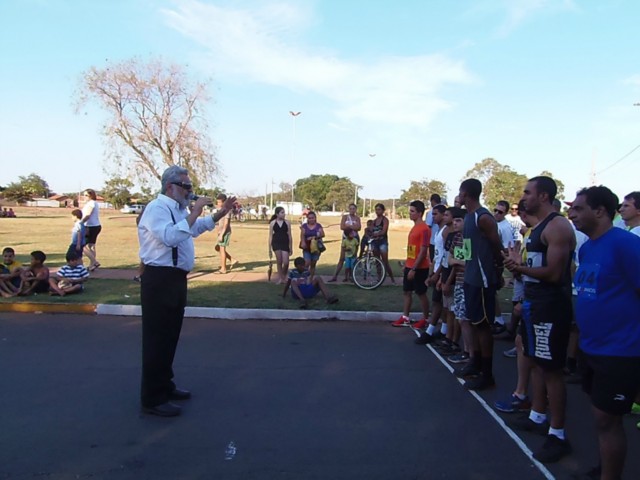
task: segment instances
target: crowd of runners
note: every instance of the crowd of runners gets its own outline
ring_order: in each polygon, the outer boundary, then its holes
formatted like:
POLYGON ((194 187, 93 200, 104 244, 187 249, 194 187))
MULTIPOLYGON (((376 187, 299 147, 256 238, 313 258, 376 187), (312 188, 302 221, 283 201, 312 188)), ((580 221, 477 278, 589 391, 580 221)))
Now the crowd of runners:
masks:
POLYGON ((410 203, 409 214, 415 225, 409 234, 403 276, 404 312, 391 326, 412 327, 420 332, 417 344, 430 344, 456 368, 453 373, 464 380, 466 389, 483 390, 497 386, 493 373, 494 337, 513 339, 515 347, 503 353, 517 358, 517 378, 500 379, 501 386, 515 387, 505 400, 494 403, 497 410, 507 413, 525 413, 510 423, 514 429, 540 433, 547 438, 533 454, 542 463, 556 462, 572 452, 565 428, 566 402, 566 381, 580 382, 591 400, 600 449, 600 464, 587 473, 585 478, 619 479, 623 472, 626 444, 622 417, 631 411, 640 412, 640 192, 629 193, 620 204, 617 196, 604 186, 584 188, 567 205, 566 216, 561 213, 562 205, 556 198, 557 186, 551 178, 542 176, 529 179, 518 203, 499 201, 492 212, 481 205, 482 182, 472 178, 462 182, 453 206, 445 206, 438 195, 432 195, 429 213, 424 219, 425 205, 421 200, 410 203), (513 287, 511 321, 504 321, 497 294, 509 281, 513 287), (413 293, 419 298, 423 317, 416 322, 409 318, 413 293), (429 302, 428 287, 433 286, 429 302))

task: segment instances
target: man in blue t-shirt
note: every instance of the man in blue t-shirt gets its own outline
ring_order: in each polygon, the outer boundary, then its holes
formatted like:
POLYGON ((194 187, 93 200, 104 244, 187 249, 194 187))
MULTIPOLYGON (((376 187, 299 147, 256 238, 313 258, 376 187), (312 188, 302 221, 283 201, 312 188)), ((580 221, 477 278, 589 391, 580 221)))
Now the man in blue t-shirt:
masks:
POLYGON ((583 389, 590 395, 599 439, 601 478, 621 478, 627 449, 622 416, 630 411, 634 397, 640 389, 640 238, 624 230, 612 226, 619 198, 604 186, 595 186, 579 191, 569 210, 569 216, 578 230, 586 234, 590 238, 581 248, 579 254, 579 267, 574 278, 577 294, 576 318, 580 332, 580 347, 584 354, 587 371, 583 381, 583 389))

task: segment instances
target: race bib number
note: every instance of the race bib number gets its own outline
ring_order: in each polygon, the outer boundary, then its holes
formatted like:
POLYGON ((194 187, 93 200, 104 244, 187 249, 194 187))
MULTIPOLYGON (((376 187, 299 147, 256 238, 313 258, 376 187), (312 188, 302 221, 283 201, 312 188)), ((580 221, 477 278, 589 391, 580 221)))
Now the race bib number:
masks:
POLYGON ((416 246, 414 245, 408 245, 407 250, 407 258, 410 259, 415 259, 416 257, 416 246))
MULTIPOLYGON (((530 268, 537 268, 542 267, 543 259, 543 252, 530 252, 526 251, 526 266, 530 268)), ((526 275, 524 277, 524 282, 534 283, 538 283, 541 281, 537 279, 526 275)))
POLYGON ((471 261, 472 256, 471 238, 464 238, 462 247, 454 247, 454 257, 459 260, 471 261))
POLYGON ((598 293, 597 289, 599 273, 600 273, 600 264, 581 264, 578 269, 574 277, 574 282, 578 296, 582 297, 582 298, 597 299, 598 293))

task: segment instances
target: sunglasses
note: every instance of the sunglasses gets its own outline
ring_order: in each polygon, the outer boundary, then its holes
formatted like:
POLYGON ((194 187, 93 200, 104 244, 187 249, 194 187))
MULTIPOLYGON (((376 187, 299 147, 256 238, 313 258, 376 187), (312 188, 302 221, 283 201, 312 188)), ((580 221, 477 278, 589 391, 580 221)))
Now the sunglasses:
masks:
POLYGON ((511 210, 514 211, 518 211, 518 208, 516 207, 512 207, 511 210))
POLYGON ((191 191, 193 186, 191 183, 177 182, 171 182, 171 184, 178 186, 188 191, 191 191))
POLYGON ((498 209, 494 209, 494 213, 505 214, 505 211, 500 210, 498 209))

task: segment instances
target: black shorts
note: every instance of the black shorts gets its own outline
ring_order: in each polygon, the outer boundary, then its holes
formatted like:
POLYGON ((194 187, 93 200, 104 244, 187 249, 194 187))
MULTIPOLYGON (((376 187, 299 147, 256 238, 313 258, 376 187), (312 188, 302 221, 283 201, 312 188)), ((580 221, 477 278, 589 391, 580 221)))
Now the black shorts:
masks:
POLYGON ((422 295, 426 293, 427 289, 426 281, 429 273, 429 269, 416 269, 415 272, 414 279, 410 281, 407 278, 408 272, 412 269, 408 268, 404 268, 403 277, 403 292, 414 292, 418 295, 422 295))
POLYGON ((592 405, 600 410, 612 415, 623 415, 630 412, 635 396, 640 390, 640 357, 627 357, 597 356, 584 354, 583 390, 590 395, 592 405))
POLYGON ((563 368, 566 361, 569 338, 571 329, 572 309, 571 300, 567 295, 550 300, 532 301, 525 298, 522 305, 522 323, 521 332, 525 356, 532 358, 534 362, 545 370, 551 371, 563 368))
POLYGON ((471 285, 465 282, 464 287, 466 317, 472 325, 479 325, 485 322, 490 325, 495 317, 495 303, 496 291, 495 287, 479 287, 471 285))
POLYGON ((87 245, 88 244, 95 244, 98 236, 100 234, 101 230, 101 225, 97 225, 99 226, 87 226, 86 229, 86 234, 85 236, 87 245))

